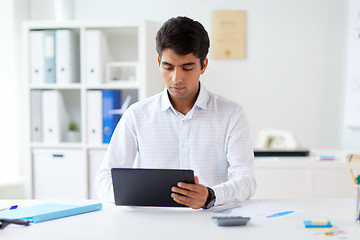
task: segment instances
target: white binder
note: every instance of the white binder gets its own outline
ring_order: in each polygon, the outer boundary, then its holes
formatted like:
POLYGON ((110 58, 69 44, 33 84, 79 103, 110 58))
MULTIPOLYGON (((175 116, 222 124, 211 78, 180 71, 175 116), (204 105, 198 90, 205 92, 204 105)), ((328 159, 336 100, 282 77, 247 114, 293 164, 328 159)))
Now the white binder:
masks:
POLYGON ((86 119, 88 120, 87 125, 87 140, 88 144, 100 145, 103 141, 102 140, 103 134, 102 130, 103 128, 102 121, 103 117, 102 108, 102 91, 100 90, 93 90, 87 92, 87 115, 86 119))
POLYGON ((67 84, 76 82, 80 82, 79 75, 79 42, 75 33, 71 30, 66 29, 56 30, 56 82, 61 85, 62 84, 67 84))
POLYGON ((43 31, 31 31, 30 34, 30 82, 33 84, 43 84, 45 76, 44 69, 45 64, 44 59, 44 42, 43 31))
POLYGON ((42 94, 41 90, 32 90, 31 93, 31 100, 30 98, 31 104, 31 141, 34 142, 42 142, 42 104, 41 97, 42 99, 42 94))
POLYGON ((87 30, 86 33, 86 82, 89 84, 98 84, 104 82, 105 62, 111 59, 110 57, 106 40, 105 36, 101 30, 87 30))
POLYGON ((66 133, 68 123, 69 123, 67 114, 63 98, 60 92, 55 90, 42 90, 42 109, 43 137, 43 141, 45 144, 52 143, 58 143, 64 141, 66 133))
POLYGON ((43 54, 44 60, 44 82, 52 84, 56 83, 56 69, 55 62, 56 58, 55 53, 56 55, 55 48, 56 50, 55 34, 55 30, 43 30, 44 46, 43 45, 44 51, 44 56, 43 54))

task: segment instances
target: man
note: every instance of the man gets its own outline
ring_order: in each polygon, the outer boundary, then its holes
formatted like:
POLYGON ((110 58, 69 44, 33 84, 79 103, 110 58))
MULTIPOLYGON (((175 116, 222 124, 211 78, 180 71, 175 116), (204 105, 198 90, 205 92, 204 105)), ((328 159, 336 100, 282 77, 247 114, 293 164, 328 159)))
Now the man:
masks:
POLYGON ((195 184, 181 183, 172 188, 171 197, 177 202, 195 209, 203 208, 207 209, 215 205, 243 201, 252 197, 255 191, 256 185, 253 172, 253 152, 250 140, 247 122, 243 109, 237 104, 220 96, 207 91, 199 79, 206 69, 208 65, 207 55, 209 47, 209 38, 207 32, 200 23, 185 17, 178 17, 167 20, 157 33, 156 42, 160 72, 166 87, 164 91, 154 96, 134 104, 124 113, 115 130, 106 155, 96 177, 97 195, 102 199, 110 201, 114 200, 110 168, 129 167, 176 169, 193 169, 195 174, 195 184))

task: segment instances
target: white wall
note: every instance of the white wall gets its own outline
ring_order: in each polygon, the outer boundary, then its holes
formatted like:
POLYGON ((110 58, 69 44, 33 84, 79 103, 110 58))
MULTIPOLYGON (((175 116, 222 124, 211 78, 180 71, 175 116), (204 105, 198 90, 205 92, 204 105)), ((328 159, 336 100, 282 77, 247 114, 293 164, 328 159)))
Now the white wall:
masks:
POLYGON ((23 100, 22 96, 21 73, 21 48, 20 23, 27 13, 27 0, 0 0, 0 27, 1 31, 0 44, 0 151, 1 155, 0 160, 0 184, 19 175, 22 155, 20 149, 22 149, 22 133, 25 129, 23 128, 24 124, 21 119, 21 112, 23 100))
POLYGON ((345 122, 343 129, 343 146, 350 148, 359 150, 360 146, 360 84, 359 80, 360 72, 360 6, 360 0, 348 0, 348 20, 346 36, 347 40, 346 58, 345 87, 345 101, 346 107, 344 112, 345 122), (357 78, 357 85, 355 82, 357 78))
POLYGON ((168 1, 164 0, 138 0, 128 1, 106 0, 75 0, 75 19, 134 19, 143 18, 162 22, 173 16, 185 15, 200 21, 211 34, 211 11, 221 9, 242 9, 247 10, 247 58, 243 60, 214 60, 210 58, 210 64, 203 79, 208 89, 221 94, 240 103, 246 109, 252 132, 254 143, 257 131, 262 128, 271 127, 286 129, 294 132, 302 145, 314 148, 328 148, 341 147, 343 102, 346 14, 347 1, 334 0, 197 0, 168 1))

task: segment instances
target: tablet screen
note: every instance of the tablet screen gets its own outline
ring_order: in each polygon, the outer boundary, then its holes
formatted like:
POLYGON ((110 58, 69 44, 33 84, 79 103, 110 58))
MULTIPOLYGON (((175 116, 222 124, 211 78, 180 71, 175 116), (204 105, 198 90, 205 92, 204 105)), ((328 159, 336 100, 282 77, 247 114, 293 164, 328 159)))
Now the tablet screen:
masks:
POLYGON ((187 206, 175 202, 171 197, 171 188, 177 185, 178 182, 194 183, 194 175, 193 170, 173 169, 150 169, 128 168, 113 168, 111 170, 115 200, 115 205, 138 206, 150 206, 173 207, 185 207, 187 206))

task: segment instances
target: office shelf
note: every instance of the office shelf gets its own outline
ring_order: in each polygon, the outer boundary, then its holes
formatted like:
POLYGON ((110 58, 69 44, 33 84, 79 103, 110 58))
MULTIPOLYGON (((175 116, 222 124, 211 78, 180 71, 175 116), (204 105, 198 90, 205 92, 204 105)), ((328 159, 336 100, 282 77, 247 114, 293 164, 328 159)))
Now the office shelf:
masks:
MULTIPOLYGON (((72 188, 75 196, 66 196, 65 190, 63 198, 77 198, 84 199, 94 197, 92 182, 97 169, 105 154, 108 145, 100 143, 96 144, 88 142, 88 121, 92 116, 88 115, 89 104, 87 95, 89 91, 102 90, 122 90, 122 102, 127 95, 131 95, 131 104, 137 101, 153 95, 163 90, 163 85, 158 71, 157 54, 155 48, 155 34, 160 27, 159 23, 147 21, 70 21, 58 22, 48 21, 31 21, 23 23, 23 68, 23 77, 25 84, 25 99, 27 99, 26 118, 28 143, 26 147, 28 157, 25 164, 26 172, 26 198, 44 197, 51 198, 51 185, 60 186, 61 177, 72 179, 66 183, 74 182, 74 186, 62 186, 72 188), (72 69, 75 73, 72 78, 52 83, 45 83, 34 80, 33 62, 40 57, 46 59, 47 55, 39 56, 37 51, 33 51, 33 33, 38 33, 45 30, 54 30, 56 35, 62 29, 73 35, 71 49, 66 54, 74 53, 71 58, 74 64, 72 69), (58 138, 49 141, 41 131, 42 125, 34 128, 32 122, 37 118, 40 122, 46 114, 43 110, 46 101, 42 99, 44 92, 56 92, 55 97, 61 98, 61 111, 54 111, 59 116, 52 119, 62 126, 58 138), (99 56, 108 54, 108 57, 102 59, 99 64, 102 75, 94 81, 90 81, 89 66, 94 57, 88 56, 89 41, 88 33, 94 30, 101 33, 105 44, 100 46, 99 56), (69 122, 75 122, 78 128, 78 136, 74 138, 67 137, 69 122), (39 185, 44 179, 48 179, 48 183, 39 185), (66 169, 71 170, 74 174, 69 175, 66 169), (57 177, 56 179, 51 177, 50 173, 57 177), (35 99, 40 98, 39 102, 35 99)), ((62 189, 58 188, 56 193, 56 197, 62 196, 62 189)), ((57 47, 58 42, 54 41, 53 49, 57 47)), ((58 58, 60 53, 56 53, 53 58, 58 58)), ((44 52, 50 49, 45 48, 44 52)))

